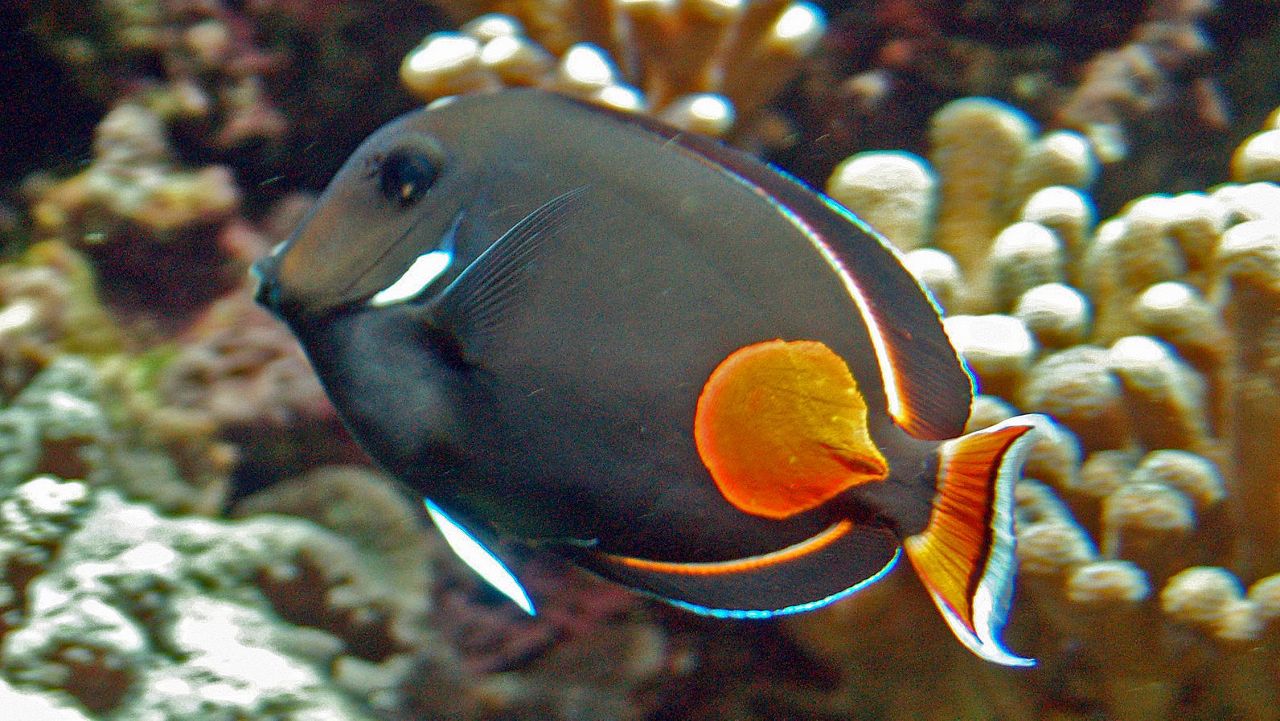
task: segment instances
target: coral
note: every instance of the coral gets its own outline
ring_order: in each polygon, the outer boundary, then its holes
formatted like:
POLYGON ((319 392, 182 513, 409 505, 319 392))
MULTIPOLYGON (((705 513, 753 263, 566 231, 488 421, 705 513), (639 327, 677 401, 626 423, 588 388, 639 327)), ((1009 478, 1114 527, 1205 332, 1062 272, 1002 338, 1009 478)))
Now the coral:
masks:
POLYGON ((129 417, 127 394, 83 358, 65 354, 48 363, 8 404, 0 408, 4 458, 0 468, 0 487, 9 486, 32 474, 47 473, 82 479, 92 484, 117 486, 135 497, 146 498, 164 508, 210 512, 220 504, 232 455, 228 449, 212 440, 210 428, 184 423, 165 425, 166 418, 129 417))
POLYGON ((146 0, 138 2, 96 2, 88 6, 71 7, 54 2, 37 4, 28 22, 72 71, 89 94, 109 104, 127 92, 149 97, 147 103, 173 117, 209 119, 218 129, 214 145, 231 148, 254 139, 277 137, 285 125, 280 113, 262 93, 263 75, 273 71, 282 60, 257 45, 251 29, 217 3, 184 6, 146 0), (146 72, 153 62, 164 69, 163 78, 146 72))
POLYGON ((1022 113, 992 99, 961 99, 940 109, 931 123, 932 163, 903 153, 866 153, 854 156, 839 167, 826 185, 828 193, 871 221, 887 223, 888 238, 906 240, 899 249, 911 252, 927 240, 948 254, 968 281, 960 285, 967 295, 944 304, 952 312, 1010 311, 1015 300, 1033 286, 1065 280, 1065 266, 1092 222, 1075 189, 1086 187, 1095 176, 1098 168, 1083 137, 1065 130, 1037 136, 1034 123, 1022 113), (1034 203, 1028 222, 1014 223, 1034 203), (1073 228, 1066 241, 1052 230, 1073 228), (861 189, 884 183, 876 194, 861 189))
POLYGON ((253 486, 281 479, 325 463, 361 461, 365 456, 348 438, 301 349, 285 327, 254 303, 246 287, 211 303, 178 338, 177 346, 153 374, 154 404, 168 414, 217 427, 219 438, 243 448, 237 471, 242 480, 254 475, 253 486))
POLYGON ((97 127, 93 161, 86 169, 67 179, 38 186, 32 210, 36 237, 58 240, 88 253, 101 275, 107 301, 127 315, 136 316, 159 301, 170 307, 176 320, 234 286, 244 267, 243 259, 238 263, 219 245, 238 208, 240 195, 227 168, 212 166, 193 171, 181 168, 172 153, 162 121, 155 113, 139 105, 124 103, 107 114, 97 127))
MULTIPOLYGON (((256 519, 279 513, 305 518, 351 542, 367 554, 359 575, 377 581, 332 594, 330 604, 356 609, 364 616, 381 614, 395 639, 413 639, 415 652, 388 697, 396 699, 396 718, 442 717, 486 719, 642 718, 648 704, 638 691, 665 678, 671 673, 666 635, 640 612, 635 595, 547 559, 530 559, 520 567, 521 579, 538 600, 538 616, 531 619, 502 599, 456 559, 440 539, 424 529, 421 514, 408 506, 402 489, 365 468, 326 467, 258 492, 237 504, 235 514, 256 519), (424 629, 414 623, 424 614, 428 624, 424 629)), ((266 591, 286 618, 312 623, 335 616, 320 600, 296 591, 288 578, 281 585, 269 584, 266 591)), ((395 646, 382 637, 347 633, 348 644, 369 655, 395 646)), ((398 669, 395 657, 379 663, 398 669)))
POLYGON ((0 705, 16 718, 44 721, 91 721, 89 716, 60 699, 46 697, 38 693, 20 690, 0 679, 0 705))
POLYGON ((355 466, 325 466, 317 468, 304 476, 280 482, 237 503, 232 516, 243 518, 272 514, 303 518, 347 539, 357 547, 368 551, 377 564, 367 564, 360 572, 378 580, 382 594, 395 600, 381 605, 398 607, 401 627, 395 635, 406 638, 413 634, 411 620, 430 611, 430 598, 427 591, 434 578, 427 561, 437 552, 421 522, 420 514, 414 512, 401 490, 384 477, 366 468, 355 466))
MULTIPOLYGON (((946 294, 944 326, 974 374, 980 392, 969 428, 981 428, 1022 410, 1048 413, 1056 430, 1034 448, 1017 491, 1019 588, 1008 636, 1013 649, 1041 658, 1040 668, 1020 678, 981 670, 959 658, 912 672, 912 686, 944 689, 929 695, 895 687, 885 717, 911 717, 947 697, 952 717, 1033 718, 1028 697, 1055 709, 1056 718, 1275 718, 1280 664, 1272 607, 1280 571, 1280 519, 1275 472, 1280 294, 1280 223, 1271 200, 1279 188, 1265 180, 1266 130, 1237 151, 1236 182, 1202 192, 1139 197, 1095 226, 1085 190, 1094 162, 1075 149, 1055 155, 1029 150, 1042 141, 1025 118, 988 100, 963 100, 936 117, 932 166, 916 160, 933 182, 899 184, 901 194, 850 193, 843 197, 855 212, 915 230, 904 247, 908 266, 946 294), (960 686, 983 682, 1004 707, 970 707, 960 686), (912 261, 931 252, 929 264, 912 261)), ((863 707, 841 695, 868 682, 868 665, 826 639, 848 637, 847 627, 873 624, 878 632, 897 621, 897 610, 862 608, 854 601, 791 623, 796 638, 840 670, 842 682, 826 701, 846 712, 863 707)), ((893 188, 899 155, 862 153, 855 159, 893 188)), ((916 603, 922 594, 914 587, 902 591, 916 603)), ((917 643, 901 635, 882 643, 917 643)))
POLYGON ((1270 82, 1267 58, 1275 54, 1280 17, 1253 4, 1190 0, 1151 0, 1133 3, 1068 0, 996 3, 975 1, 891 0, 853 5, 831 17, 827 37, 806 66, 794 91, 779 99, 780 113, 795 124, 800 141, 775 154, 791 171, 817 186, 839 159, 867 149, 903 149, 920 152, 929 118, 945 103, 964 96, 989 96, 1013 103, 1044 124, 1087 136, 1109 169, 1093 196, 1108 212, 1135 195, 1156 190, 1200 188, 1222 176, 1222 156, 1280 100, 1270 82))
POLYGON ((1232 179, 1238 182, 1266 181, 1280 182, 1280 128, 1261 130, 1250 137, 1240 145, 1232 159, 1232 179))
POLYGON ((475 719, 571 719, 576 718, 641 719, 652 713, 654 699, 646 691, 668 680, 673 671, 667 633, 640 611, 634 594, 544 558, 521 565, 521 578, 540 604, 537 618, 529 618, 480 584, 468 568, 460 568, 451 556, 437 565, 441 582, 435 591, 434 623, 461 658, 463 678, 469 679, 466 692, 451 700, 440 695, 440 673, 431 666, 421 667, 419 681, 405 690, 406 708, 414 718, 456 716, 475 719))
POLYGON ((0 332, 5 341, 0 356, 0 490, 35 474, 47 473, 125 489, 133 497, 147 499, 165 509, 209 512, 220 506, 235 452, 214 438, 215 428, 205 421, 152 411, 139 387, 138 376, 147 363, 123 355, 122 331, 113 325, 94 294, 93 281, 85 260, 63 245, 48 243, 34 246, 18 264, 0 267, 0 318, 7 319, 0 332))
POLYGON ((11 398, 30 380, 31 375, 49 363, 61 352, 98 356, 118 351, 123 345, 122 335, 98 301, 92 269, 84 257, 60 243, 45 243, 34 246, 13 262, 0 267, 0 345, 0 397, 11 398))
MULTIPOLYGON (((407 50, 442 19, 439 11, 418 0, 363 0, 309 3, 286 0, 173 2, 153 0, 33 0, 12 4, 6 27, 24 28, 22 54, 11 61, 21 82, 33 77, 32 69, 49 76, 59 97, 59 107, 76 112, 76 116, 33 125, 26 131, 33 141, 21 144, 42 156, 19 167, 65 167, 72 155, 63 148, 88 142, 58 136, 92 128, 92 115, 126 104, 141 106, 160 118, 185 161, 197 167, 232 163, 246 191, 270 197, 299 185, 314 188, 323 183, 360 140, 388 118, 413 107, 409 98, 396 86, 394 69, 407 50)), ((47 100, 51 90, 14 95, 14 114, 50 116, 47 100)))
POLYGON ((922 159, 908 153, 882 152, 859 154, 849 157, 834 170, 825 188, 827 195, 848 207, 865 209, 863 219, 892 241, 896 247, 905 252, 918 248, 927 241, 928 219, 932 218, 936 178, 922 159))
POLYGON ((1021 322, 1010 316, 993 314, 980 316, 952 315, 946 318, 944 327, 953 344, 966 360, 971 370, 983 379, 982 390, 987 393, 1009 396, 1021 384, 1036 350, 1032 336, 1021 322))
MULTIPOLYGON (((151 499, 163 506, 211 510, 219 505, 232 455, 225 442, 245 442, 253 454, 239 459, 242 474, 273 467, 271 478, 283 478, 314 464, 362 458, 350 442, 326 443, 323 439, 341 435, 340 425, 294 339, 252 302, 246 265, 288 234, 298 215, 298 196, 284 198, 258 226, 238 216, 240 194, 226 168, 216 166, 188 172, 175 158, 158 115, 138 104, 124 104, 109 113, 99 125, 94 161, 82 172, 61 182, 33 183, 35 234, 55 239, 33 247, 26 262, 30 268, 0 280, 0 301, 8 301, 3 330, 12 390, 25 383, 24 375, 61 352, 96 353, 131 351, 100 365, 106 385, 116 385, 119 406, 135 425, 119 424, 147 442, 126 444, 164 447, 168 454, 133 459, 132 463, 181 466, 167 474, 151 467, 142 477, 184 474, 209 493, 182 501, 177 491, 151 499), (97 302, 96 289, 101 287, 110 313, 97 302), (129 327, 128 343, 117 322, 129 327), (50 275, 61 267, 62 279, 50 275), (77 246, 85 256, 67 250, 77 246)), ((122 473, 120 483, 136 474, 122 473)))
POLYGON ((1030 288, 1019 297, 1011 313, 1018 319, 1034 337, 1039 346, 1045 348, 1059 348, 1072 346, 1080 343, 1088 336, 1091 324, 1088 301, 1077 289, 1063 283, 1049 282, 1030 288))
MULTIPOLYGON (((90 158, 88 137, 10 143, 31 178, 0 177, 0 718, 34 719, 467 719, 1192 718, 1276 719, 1280 701, 1280 512, 1274 467, 1280 418, 1280 245, 1277 158, 1274 65, 1280 22, 1265 2, 818 2, 830 17, 791 0, 447 0, 453 33, 423 35, 444 26, 433 2, 29 0, 8 9, 65 72, 48 91, 16 93, 4 110, 51 135, 99 126, 90 158), (1022 674, 983 666, 959 648, 912 577, 901 569, 857 596, 820 612, 769 624, 724 623, 668 610, 546 559, 520 564, 543 613, 529 620, 488 590, 423 525, 418 501, 370 470, 321 464, 360 462, 293 342, 250 303, 244 266, 286 236, 316 190, 367 132, 422 98, 512 85, 540 85, 657 116, 760 152, 827 190, 888 236, 949 316, 945 325, 978 378, 970 430, 1031 410, 1055 414, 1017 489, 1019 584, 1008 644, 1041 662, 1022 674), (237 521, 213 520, 231 502, 237 521)), ((7 79, 50 75, 52 61, 19 52, 7 79)))
POLYGON ((458 9, 459 17, 472 18, 457 32, 434 33, 405 57, 400 77, 411 93, 425 101, 459 93, 492 90, 505 86, 542 86, 625 110, 650 112, 678 126, 713 135, 726 135, 737 125, 751 127, 762 124, 761 107, 788 82, 825 32, 825 16, 811 3, 786 0, 760 0, 750 3, 709 0, 628 0, 614 4, 590 1, 577 3, 501 2, 481 3, 490 9, 509 13, 474 16, 474 3, 458 9))
POLYGON ((303 521, 280 518, 224 523, 202 519, 163 519, 148 507, 125 502, 112 490, 91 491, 85 484, 41 475, 6 492, 0 501, 0 525, 3 529, 5 625, 0 646, 0 671, 6 682, 53 706, 80 708, 101 719, 170 719, 265 718, 272 713, 300 719, 373 719, 376 701, 345 688, 341 677, 342 657, 369 658, 370 645, 386 655, 402 643, 392 636, 371 644, 370 633, 382 628, 388 614, 368 598, 379 586, 364 569, 376 556, 362 557, 346 542, 303 521), (314 598, 321 607, 298 612, 301 598, 314 598))
POLYGON ((1196 66, 1210 54, 1210 47, 1202 26, 1203 18, 1215 8, 1213 0, 1160 0, 1148 4, 1143 22, 1134 28, 1127 43, 1120 48, 1099 53, 1084 68, 1081 83, 1074 88, 1059 112, 1062 122, 1087 134, 1103 161, 1112 162, 1125 156, 1128 145, 1124 125, 1132 119, 1150 115, 1161 107, 1181 103, 1195 106, 1201 122, 1220 126, 1226 123, 1215 81, 1194 71, 1196 66))

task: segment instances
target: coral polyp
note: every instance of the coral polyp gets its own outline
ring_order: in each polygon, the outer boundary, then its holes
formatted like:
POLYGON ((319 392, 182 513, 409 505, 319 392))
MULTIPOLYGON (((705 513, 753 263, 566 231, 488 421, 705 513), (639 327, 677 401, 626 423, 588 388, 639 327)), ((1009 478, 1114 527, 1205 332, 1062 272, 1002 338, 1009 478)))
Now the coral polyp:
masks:
POLYGON ((569 94, 623 110, 650 112, 679 127, 717 136, 729 134, 739 117, 755 121, 764 104, 790 80, 804 58, 814 51, 826 28, 824 13, 808 2, 696 0, 625 0, 615 3, 599 3, 592 13, 567 6, 556 11, 554 4, 494 4, 511 14, 485 14, 466 23, 456 32, 433 33, 407 55, 400 68, 400 78, 410 92, 425 101, 465 92, 493 91, 503 87, 537 86, 569 94))

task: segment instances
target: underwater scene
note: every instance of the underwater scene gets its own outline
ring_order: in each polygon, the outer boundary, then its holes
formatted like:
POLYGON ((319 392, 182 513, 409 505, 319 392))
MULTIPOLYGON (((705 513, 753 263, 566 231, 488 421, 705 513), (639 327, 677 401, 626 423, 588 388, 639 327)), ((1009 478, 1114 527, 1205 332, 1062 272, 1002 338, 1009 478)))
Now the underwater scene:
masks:
POLYGON ((1272 0, 4 0, 0 15, 0 721, 703 721, 1280 719, 1280 2, 1272 0))

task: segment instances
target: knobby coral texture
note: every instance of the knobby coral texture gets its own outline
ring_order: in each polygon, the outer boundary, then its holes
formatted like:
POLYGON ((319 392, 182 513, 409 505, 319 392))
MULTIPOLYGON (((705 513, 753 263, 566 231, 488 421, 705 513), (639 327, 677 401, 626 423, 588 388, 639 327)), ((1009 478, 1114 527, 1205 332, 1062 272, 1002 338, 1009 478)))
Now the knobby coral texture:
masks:
POLYGON ((10 86, 0 178, 0 718, 4 721, 238 719, 1036 719, 1280 719, 1280 165, 1280 105, 1274 58, 1280 51, 1280 10, 1272 0, 1151 0, 1146 3, 756 0, 376 0, 327 1, 23 0, 4 12, 23 26, 2 77, 10 86), (911 574, 901 572, 825 610, 772 623, 709 621, 653 603, 537 555, 520 567, 541 611, 530 620, 458 565, 424 521, 421 506, 375 470, 349 439, 288 331, 252 304, 248 265, 287 237, 325 181, 366 134, 400 112, 449 95, 534 85, 662 120, 758 152, 827 192, 884 234, 944 312, 946 329, 976 377, 973 429, 1028 411, 1054 418, 1017 488, 1018 584, 1007 643, 1039 664, 1021 672, 985 666, 956 644, 911 574), (26 76, 53 79, 59 97, 21 84, 26 76), (88 114, 70 123, 59 108, 88 114))
POLYGON ((492 8, 511 12, 484 14, 464 24, 458 32, 433 33, 406 56, 399 72, 406 87, 423 100, 508 86, 540 86, 624 110, 649 112, 676 126, 712 135, 728 135, 737 125, 755 128, 772 117, 761 107, 791 80, 825 33, 824 13, 812 3, 765 0, 751 3, 697 0, 675 3, 662 0, 628 0, 623 2, 535 3, 489 3, 492 8))
MULTIPOLYGON (((1017 491, 1020 580, 1010 644, 1040 659, 1038 669, 1019 677, 948 664, 907 665, 930 680, 889 690, 885 714, 906 719, 936 707, 938 697, 953 699, 957 717, 1037 718, 1047 706, 1064 718, 1275 718, 1280 665, 1275 600, 1280 568, 1275 419, 1276 260, 1280 252, 1279 179, 1272 146, 1275 120, 1242 143, 1233 159, 1233 180, 1199 192, 1142 196, 1100 222, 1086 190, 1099 168, 1090 142, 1072 131, 1040 132, 1021 111, 991 99, 962 99, 933 115, 929 159, 896 152, 869 152, 846 159, 829 180, 828 192, 885 232, 946 310, 945 327, 974 374, 979 392, 970 426, 983 427, 1023 410, 1047 413, 1057 421, 1053 432, 1036 446, 1017 491), (993 692, 976 696, 957 685, 983 682, 993 692)), ((845 665, 850 685, 879 670, 831 640, 828 624, 844 630, 859 601, 792 624, 800 639, 845 665)), ((904 635, 876 654, 910 655, 904 635)))

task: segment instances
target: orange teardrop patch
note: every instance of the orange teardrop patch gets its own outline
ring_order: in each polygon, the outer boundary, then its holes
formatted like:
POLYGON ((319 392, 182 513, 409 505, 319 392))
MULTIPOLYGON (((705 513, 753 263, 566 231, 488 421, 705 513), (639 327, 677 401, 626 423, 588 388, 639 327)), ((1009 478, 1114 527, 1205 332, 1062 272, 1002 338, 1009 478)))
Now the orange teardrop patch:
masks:
POLYGON ((867 432, 867 406, 845 361, 822 342, 773 340, 750 345, 735 351, 712 372, 698 400, 694 425, 695 441, 702 460, 724 497, 742 511, 769 518, 784 518, 814 508, 854 485, 881 480, 888 474, 887 462, 867 432))

